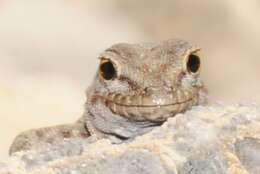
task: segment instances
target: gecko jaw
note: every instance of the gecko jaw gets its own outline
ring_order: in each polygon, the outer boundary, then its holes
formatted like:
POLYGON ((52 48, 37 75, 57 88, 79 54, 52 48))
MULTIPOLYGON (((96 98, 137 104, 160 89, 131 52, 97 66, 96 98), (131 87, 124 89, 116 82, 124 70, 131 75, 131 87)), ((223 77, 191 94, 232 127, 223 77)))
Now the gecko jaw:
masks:
POLYGON ((111 103, 119 106, 126 107, 131 107, 146 108, 158 108, 171 106, 183 104, 188 102, 192 101, 192 98, 188 99, 187 100, 173 103, 166 104, 148 105, 143 105, 125 104, 119 103, 109 99, 105 98, 104 99, 106 103, 111 103))
POLYGON ((181 97, 184 99, 177 99, 177 97, 174 98, 162 96, 165 99, 162 101, 158 101, 154 100, 149 96, 135 95, 137 96, 126 96, 119 94, 111 94, 106 96, 98 95, 92 95, 92 99, 101 101, 105 107, 109 108, 113 113, 132 120, 141 121, 150 120, 148 121, 158 122, 165 121, 168 117, 172 117, 177 114, 185 111, 197 103, 197 97, 181 97))

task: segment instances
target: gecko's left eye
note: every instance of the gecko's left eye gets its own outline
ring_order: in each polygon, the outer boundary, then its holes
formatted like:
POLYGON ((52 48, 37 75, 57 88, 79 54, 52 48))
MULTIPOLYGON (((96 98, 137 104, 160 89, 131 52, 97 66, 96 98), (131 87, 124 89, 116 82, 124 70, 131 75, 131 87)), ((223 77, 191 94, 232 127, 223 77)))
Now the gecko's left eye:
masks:
POLYGON ((101 76, 106 80, 111 80, 115 78, 116 78, 117 74, 116 70, 113 63, 108 59, 102 59, 101 62, 99 71, 101 76))
POLYGON ((190 54, 189 56, 186 64, 188 72, 193 73, 197 73, 199 71, 200 67, 200 60, 199 56, 194 54, 190 54))

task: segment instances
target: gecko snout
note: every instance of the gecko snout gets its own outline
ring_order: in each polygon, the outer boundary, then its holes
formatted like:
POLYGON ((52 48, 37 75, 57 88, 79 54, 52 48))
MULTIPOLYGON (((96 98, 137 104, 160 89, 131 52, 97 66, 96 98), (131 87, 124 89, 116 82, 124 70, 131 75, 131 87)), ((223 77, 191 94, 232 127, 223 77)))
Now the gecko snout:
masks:
POLYGON ((197 98, 193 98, 192 91, 187 91, 183 89, 173 88, 165 86, 151 86, 153 87, 144 88, 141 92, 134 95, 126 95, 118 93, 110 93, 106 96, 95 95, 94 99, 101 99, 105 105, 107 107, 114 113, 121 115, 130 119, 139 120, 161 121, 165 120, 169 117, 173 116, 177 113, 182 112, 186 110, 191 106, 197 103, 197 98))
POLYGON ((161 87, 151 86, 153 87, 149 87, 145 88, 144 92, 142 96, 143 99, 142 102, 143 105, 152 105, 156 106, 163 105, 171 103, 176 102, 177 95, 176 91, 175 91, 171 88, 165 86, 161 87))

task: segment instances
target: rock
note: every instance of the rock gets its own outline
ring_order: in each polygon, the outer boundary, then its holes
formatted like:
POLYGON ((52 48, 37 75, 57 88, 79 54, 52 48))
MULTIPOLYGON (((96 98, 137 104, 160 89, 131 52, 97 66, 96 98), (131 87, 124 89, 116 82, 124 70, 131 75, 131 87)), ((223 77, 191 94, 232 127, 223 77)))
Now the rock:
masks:
POLYGON ((135 138, 133 141, 120 144, 113 144, 107 139, 100 140, 96 142, 91 138, 83 142, 77 139, 69 140, 65 140, 59 144, 51 146, 46 146, 40 149, 27 152, 16 153, 5 162, 0 164, 0 174, 50 174, 54 173, 63 174, 112 174, 116 173, 125 174, 256 174, 260 173, 260 109, 256 106, 252 105, 244 106, 240 105, 232 106, 227 106, 215 105, 213 106, 198 106, 189 111, 184 114, 179 114, 165 122, 162 126, 154 128, 151 132, 135 138))

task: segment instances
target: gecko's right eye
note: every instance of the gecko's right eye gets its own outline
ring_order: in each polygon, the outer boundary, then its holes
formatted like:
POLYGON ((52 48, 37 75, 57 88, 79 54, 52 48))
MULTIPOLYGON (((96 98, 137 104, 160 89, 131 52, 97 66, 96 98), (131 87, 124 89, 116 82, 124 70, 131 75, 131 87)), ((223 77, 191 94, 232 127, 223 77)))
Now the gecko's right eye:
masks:
POLYGON ((101 76, 106 80, 111 80, 115 78, 116 78, 117 74, 116 70, 113 63, 108 59, 102 59, 101 62, 99 71, 101 76))

